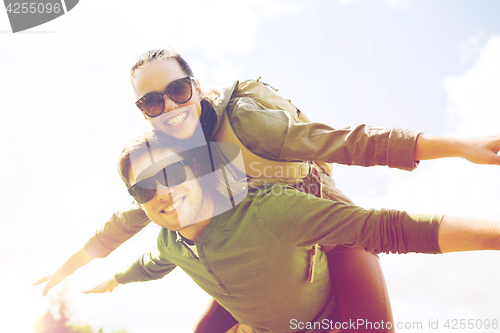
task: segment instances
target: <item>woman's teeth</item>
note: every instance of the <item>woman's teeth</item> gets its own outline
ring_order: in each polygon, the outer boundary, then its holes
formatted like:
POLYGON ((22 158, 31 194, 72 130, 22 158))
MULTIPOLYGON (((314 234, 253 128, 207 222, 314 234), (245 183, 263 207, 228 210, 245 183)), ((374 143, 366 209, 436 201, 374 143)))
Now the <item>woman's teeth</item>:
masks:
POLYGON ((187 111, 180 114, 179 115, 169 119, 165 122, 170 126, 175 126, 182 122, 186 117, 188 113, 187 111))
POLYGON ((178 207, 179 207, 182 202, 183 202, 184 198, 185 197, 181 198, 176 201, 169 207, 164 210, 164 212, 168 213, 173 211, 174 210, 178 207))

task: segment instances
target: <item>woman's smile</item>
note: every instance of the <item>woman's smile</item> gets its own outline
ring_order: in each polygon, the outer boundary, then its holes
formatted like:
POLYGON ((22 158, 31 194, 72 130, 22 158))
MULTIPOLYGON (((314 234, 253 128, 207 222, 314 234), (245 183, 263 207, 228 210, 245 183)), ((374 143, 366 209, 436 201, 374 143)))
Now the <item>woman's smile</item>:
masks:
POLYGON ((185 111, 180 114, 176 116, 168 118, 165 123, 170 126, 176 126, 183 122, 186 118, 188 114, 189 111, 185 111))

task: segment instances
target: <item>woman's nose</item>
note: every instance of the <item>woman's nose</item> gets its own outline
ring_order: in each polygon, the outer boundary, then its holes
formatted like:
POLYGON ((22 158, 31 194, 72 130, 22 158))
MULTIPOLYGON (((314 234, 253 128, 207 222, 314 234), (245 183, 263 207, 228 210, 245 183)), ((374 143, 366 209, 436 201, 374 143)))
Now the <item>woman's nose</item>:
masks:
POLYGON ((164 102, 165 106, 164 113, 166 113, 173 110, 177 108, 177 104, 169 98, 166 96, 164 96, 164 102))

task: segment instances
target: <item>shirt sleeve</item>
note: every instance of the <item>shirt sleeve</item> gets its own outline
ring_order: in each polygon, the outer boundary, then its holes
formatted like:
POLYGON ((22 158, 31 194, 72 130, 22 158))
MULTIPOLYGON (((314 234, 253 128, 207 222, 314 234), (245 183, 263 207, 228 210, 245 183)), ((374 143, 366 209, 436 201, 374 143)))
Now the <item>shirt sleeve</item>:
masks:
POLYGON ((97 230, 94 236, 89 239, 85 245, 85 248, 88 253, 94 257, 99 258, 105 257, 134 235, 144 228, 150 221, 146 214, 138 205, 135 203, 124 209, 115 212, 103 226, 97 230))
POLYGON ((162 278, 173 270, 177 266, 160 254, 160 249, 163 248, 163 230, 159 236, 157 246, 151 250, 145 253, 128 267, 115 274, 115 278, 120 284, 124 284, 132 282, 137 282, 155 280, 162 278))
POLYGON ((248 97, 232 100, 228 105, 228 112, 233 129, 244 145, 258 155, 272 159, 292 161, 318 161, 351 165, 368 166, 381 165, 408 170, 414 169, 418 163, 414 161, 414 151, 417 137, 420 133, 414 130, 398 127, 390 129, 373 127, 364 124, 335 129, 327 125, 315 122, 305 123, 297 123, 287 112, 280 110, 269 110, 264 108, 258 103, 248 97))
POLYGON ((365 209, 352 205, 347 205, 340 202, 321 199, 309 194, 305 194, 294 189, 275 185, 272 189, 262 190, 257 194, 259 215, 269 229, 281 242, 293 246, 311 246, 318 243, 324 245, 343 245, 353 247, 362 247, 371 252, 379 253, 383 252, 404 253, 412 252, 431 253, 441 253, 438 243, 439 226, 443 215, 419 214, 408 213, 403 211, 365 209))

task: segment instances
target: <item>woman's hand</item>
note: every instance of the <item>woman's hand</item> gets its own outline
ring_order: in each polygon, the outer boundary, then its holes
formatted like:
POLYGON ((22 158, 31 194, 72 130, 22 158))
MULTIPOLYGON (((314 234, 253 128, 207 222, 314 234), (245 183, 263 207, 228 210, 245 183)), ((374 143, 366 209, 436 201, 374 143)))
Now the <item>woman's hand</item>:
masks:
POLYGON ((487 164, 500 165, 500 157, 498 154, 500 150, 500 134, 487 136, 464 138, 452 138, 436 136, 422 134, 418 136, 415 151, 415 161, 441 158, 446 157, 462 157, 475 164, 487 164))
POLYGON ((476 137, 470 138, 466 138, 462 139, 462 157, 473 163, 480 164, 496 164, 500 165, 500 155, 497 154, 500 150, 500 135, 494 135, 490 136, 476 137))
POLYGON ((99 293, 112 292, 114 288, 115 288, 120 285, 119 284, 114 277, 112 277, 99 285, 89 290, 83 291, 82 292, 86 294, 95 293, 99 293))

